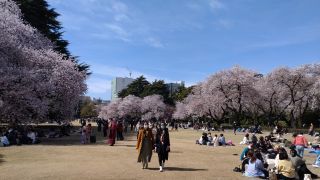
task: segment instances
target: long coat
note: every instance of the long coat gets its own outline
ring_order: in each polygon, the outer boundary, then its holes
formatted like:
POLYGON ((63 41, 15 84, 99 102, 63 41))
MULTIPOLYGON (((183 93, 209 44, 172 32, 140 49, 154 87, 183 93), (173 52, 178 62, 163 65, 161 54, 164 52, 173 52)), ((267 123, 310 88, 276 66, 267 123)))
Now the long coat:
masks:
POLYGON ((153 148, 154 150, 153 144, 154 146, 154 139, 152 134, 152 130, 148 128, 146 130, 143 128, 142 127, 139 131, 137 141, 136 148, 138 151, 138 162, 141 162, 142 148, 144 148, 148 151, 149 157, 148 161, 150 162, 151 161, 152 153, 153 148), (144 138, 146 138, 151 142, 148 145, 148 147, 143 147, 143 142, 144 138))
POLYGON ((170 140, 169 133, 167 128, 163 129, 165 130, 158 129, 158 132, 156 138, 155 145, 157 148, 157 153, 163 155, 164 159, 167 160, 168 160, 168 156, 170 151, 171 150, 166 148, 169 146, 170 146, 170 140), (161 136, 163 133, 163 143, 161 143, 161 136))
POLYGON ((117 131, 117 125, 116 121, 111 121, 109 126, 110 130, 109 135, 108 144, 112 145, 115 144, 115 140, 117 131))

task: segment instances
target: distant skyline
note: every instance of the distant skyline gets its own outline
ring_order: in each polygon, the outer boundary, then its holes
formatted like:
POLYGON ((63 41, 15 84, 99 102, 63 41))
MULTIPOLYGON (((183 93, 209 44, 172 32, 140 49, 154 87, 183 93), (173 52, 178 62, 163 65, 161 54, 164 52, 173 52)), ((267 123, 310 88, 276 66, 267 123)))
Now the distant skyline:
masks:
POLYGON ((80 57, 80 60, 90 65, 93 73, 88 80, 88 96, 110 100, 111 96, 111 80, 115 77, 129 77, 131 71, 133 78, 143 75, 150 81, 157 79, 168 82, 185 81, 187 86, 195 84, 206 79, 210 74, 237 65, 266 74, 275 68, 283 66, 295 67, 303 64, 320 62, 320 1, 316 0, 258 0, 131 0, 48 0, 49 4, 62 16, 58 18, 64 28, 64 38, 70 42, 69 48, 72 54, 80 57))

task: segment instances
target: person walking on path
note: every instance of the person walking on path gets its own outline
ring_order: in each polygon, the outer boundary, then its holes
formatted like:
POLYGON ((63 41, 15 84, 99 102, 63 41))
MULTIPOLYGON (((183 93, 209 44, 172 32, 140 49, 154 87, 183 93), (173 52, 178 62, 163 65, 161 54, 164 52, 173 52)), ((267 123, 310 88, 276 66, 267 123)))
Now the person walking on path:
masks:
POLYGON ((304 152, 304 148, 308 146, 308 142, 306 138, 304 137, 302 132, 301 132, 298 134, 294 133, 293 135, 294 139, 292 143, 295 145, 297 153, 301 158, 303 158, 304 152))
POLYGON ((86 138, 86 142, 89 143, 90 143, 90 137, 92 133, 92 127, 90 123, 86 126, 86 132, 85 130, 86 135, 85 133, 86 138))
POLYGON ((115 120, 111 118, 109 124, 109 130, 110 128, 108 143, 111 147, 112 146, 115 144, 115 140, 117 133, 117 124, 115 120))
POLYGON ((117 126, 117 140, 119 141, 120 139, 120 141, 124 140, 123 133, 123 125, 121 121, 118 121, 117 126))
POLYGON ((102 120, 102 124, 103 128, 102 129, 103 133, 103 137, 107 137, 108 125, 108 121, 104 120, 102 120))
POLYGON ((165 164, 165 161, 168 160, 168 156, 170 151, 170 141, 168 129, 166 128, 164 123, 161 123, 160 129, 158 129, 157 135, 156 137, 155 150, 158 154, 159 166, 160 166, 159 171, 162 172, 165 164))
POLYGON ((138 151, 138 163, 142 162, 142 169, 147 169, 148 167, 148 162, 152 161, 151 160, 153 147, 154 141, 154 139, 152 133, 152 129, 149 128, 147 123, 144 123, 144 127, 139 130, 138 138, 136 146, 136 148, 138 151))
POLYGON ((235 120, 233 123, 233 131, 234 135, 236 135, 237 127, 237 122, 235 120))

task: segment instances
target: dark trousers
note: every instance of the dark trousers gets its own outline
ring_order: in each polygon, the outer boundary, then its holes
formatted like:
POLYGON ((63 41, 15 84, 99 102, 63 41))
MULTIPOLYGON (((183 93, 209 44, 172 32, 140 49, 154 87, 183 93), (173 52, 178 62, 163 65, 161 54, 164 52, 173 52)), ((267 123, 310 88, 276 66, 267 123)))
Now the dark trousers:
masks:
POLYGON ((243 172, 245 172, 245 165, 248 164, 249 164, 249 158, 247 158, 242 161, 241 170, 243 172))
POLYGON ((103 127, 103 136, 106 137, 107 137, 107 130, 109 130, 105 127, 103 127))
POLYGON ((313 179, 317 178, 317 175, 316 175, 309 170, 305 164, 303 165, 298 168, 297 167, 297 171, 299 178, 300 179, 304 179, 304 174, 311 174, 311 176, 313 179))
POLYGON ((281 174, 278 174, 277 176, 279 180, 295 180, 295 178, 289 178, 281 174))
POLYGON ((165 163, 165 157, 163 153, 158 153, 159 166, 160 166, 164 165, 162 164, 165 163))

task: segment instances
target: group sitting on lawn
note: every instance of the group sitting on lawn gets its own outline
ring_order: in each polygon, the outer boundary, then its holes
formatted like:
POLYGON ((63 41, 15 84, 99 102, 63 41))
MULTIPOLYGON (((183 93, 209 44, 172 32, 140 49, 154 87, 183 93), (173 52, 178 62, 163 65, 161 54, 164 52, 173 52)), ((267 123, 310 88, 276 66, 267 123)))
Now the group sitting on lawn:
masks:
POLYGON ((31 127, 27 127, 23 128, 9 128, 6 130, 0 130, 0 135, 1 133, 0 140, 0 146, 4 147, 6 146, 13 145, 32 144, 36 144, 40 142, 40 141, 38 138, 37 132, 31 127))
POLYGON ((213 146, 215 147, 220 146, 234 146, 234 145, 231 140, 227 141, 226 140, 223 134, 220 134, 219 138, 217 134, 215 134, 213 138, 211 134, 212 133, 206 133, 204 132, 201 137, 197 140, 196 139, 196 144, 202 145, 213 146))
MULTIPOLYGON (((290 151, 290 155, 288 155, 287 150, 283 147, 277 144, 273 146, 273 145, 269 136, 264 137, 260 137, 258 142, 256 143, 249 141, 249 145, 244 148, 240 156, 241 164, 240 166, 235 168, 234 171, 242 172, 244 176, 250 177, 269 178, 273 179, 275 177, 278 179, 304 179, 305 176, 309 176, 312 178, 317 178, 318 176, 310 171, 307 167, 303 155, 304 148, 308 146, 308 142, 301 132, 298 134, 294 134, 292 144, 289 149, 290 151)), ((317 161, 320 165, 320 160, 318 162, 319 154, 313 166, 317 168, 317 161)), ((315 149, 314 152, 318 154, 319 151, 315 149)), ((249 137, 246 133, 245 137, 248 138, 249 137)))

